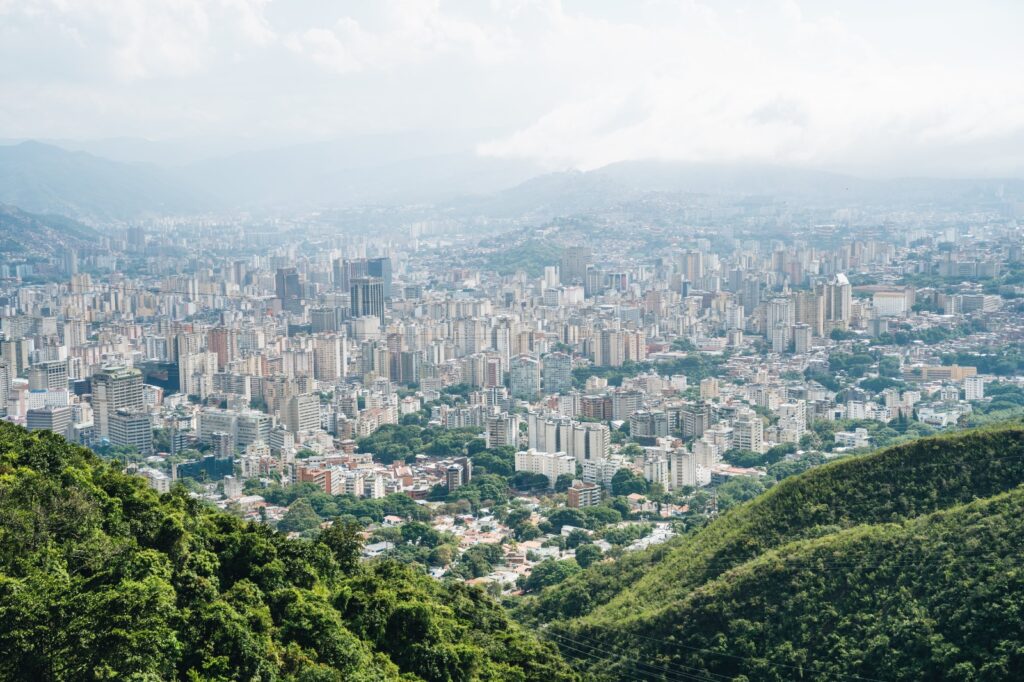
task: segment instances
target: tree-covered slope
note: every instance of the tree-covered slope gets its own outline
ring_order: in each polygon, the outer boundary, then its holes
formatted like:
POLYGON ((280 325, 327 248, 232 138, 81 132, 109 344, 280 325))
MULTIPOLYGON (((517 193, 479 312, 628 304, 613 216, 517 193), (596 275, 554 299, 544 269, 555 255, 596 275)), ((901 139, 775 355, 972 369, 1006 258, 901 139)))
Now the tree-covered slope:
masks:
POLYGON ((759 680, 1012 680, 1024 669, 1024 578, 1021 549, 1024 544, 1024 487, 1017 490, 895 524, 864 525, 771 550, 701 586, 680 601, 647 609, 615 627, 593 627, 584 621, 552 635, 596 679, 677 679, 688 674, 700 679, 759 680))
POLYGON ((615 623, 646 608, 680 600, 696 587, 774 547, 809 537, 817 537, 861 524, 897 522, 1009 490, 1024 482, 1024 427, 1006 426, 928 438, 878 451, 870 455, 842 460, 782 481, 757 499, 728 511, 701 530, 677 540, 668 547, 636 555, 624 561, 593 567, 546 591, 521 609, 527 619, 544 621, 585 616, 589 621, 615 623), (586 600, 573 597, 587 592, 586 600))
POLYGON ((574 678, 551 644, 542 644, 510 621, 502 609, 481 592, 461 585, 443 585, 392 562, 361 566, 357 561, 359 545, 351 529, 336 527, 315 541, 290 540, 267 527, 245 523, 179 493, 158 496, 139 479, 124 475, 89 452, 45 431, 32 433, 0 421, 0 679, 49 680, 119 679, 270 680, 557 680, 574 678))

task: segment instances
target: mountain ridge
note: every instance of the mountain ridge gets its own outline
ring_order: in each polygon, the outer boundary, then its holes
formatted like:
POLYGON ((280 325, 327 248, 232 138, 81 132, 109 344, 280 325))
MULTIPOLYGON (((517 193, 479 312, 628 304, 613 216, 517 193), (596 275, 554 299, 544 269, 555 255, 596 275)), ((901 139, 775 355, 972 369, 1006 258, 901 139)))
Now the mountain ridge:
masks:
POLYGON ((431 205, 453 214, 548 219, 555 216, 604 209, 652 197, 718 196, 807 200, 833 206, 845 206, 860 202, 938 204, 964 203, 997 206, 1005 199, 1024 199, 1024 180, 991 178, 971 179, 925 178, 868 179, 821 169, 748 164, 738 165, 692 163, 652 159, 620 162, 593 170, 544 172, 532 162, 477 156, 470 148, 404 144, 398 137, 376 151, 374 137, 341 142, 312 143, 214 156, 175 166, 114 161, 96 155, 32 141, 0 147, 0 201, 37 213, 59 213, 77 218, 122 221, 161 215, 227 211, 313 210, 364 205, 431 205))
MULTIPOLYGON (((736 652, 749 644, 734 648, 693 644, 698 636, 686 625, 692 621, 688 605, 710 585, 726 583, 745 572, 770 564, 767 558, 815 543, 841 540, 852 529, 910 528, 916 520, 984 500, 1012 494, 1017 502, 1024 502, 1024 426, 1013 424, 926 438, 821 466, 787 479, 755 499, 730 510, 704 527, 657 550, 590 568, 524 602, 519 613, 527 623, 546 623, 553 641, 583 637, 600 647, 625 647, 631 659, 685 662, 649 645, 648 639, 666 631, 674 633, 673 640, 692 647, 736 652)), ((749 603, 727 595, 711 610, 741 603, 752 613, 760 600, 776 596, 796 599, 802 586, 779 580, 767 594, 748 593, 749 603)), ((720 632, 737 632, 745 612, 739 606, 720 632)), ((840 567, 857 563, 838 549, 827 562, 840 567)), ((731 670, 706 662, 710 674, 749 675, 751 671, 731 670)), ((1007 532, 1024 532, 1024 504, 1011 519, 1014 525, 1007 532)), ((856 659, 835 660, 835 664, 859 675, 856 659)), ((964 585, 965 598, 986 590, 986 584, 964 585)), ((783 677, 764 677, 758 671, 751 679, 788 679, 783 677)), ((914 573, 913 580, 927 580, 927 573, 914 573)), ((573 657, 572 648, 562 647, 566 656, 573 657)), ((585 664, 578 663, 589 674, 596 672, 585 664)), ((769 622, 786 622, 780 614, 769 622)), ((862 618, 874 613, 864 607, 862 618)), ((1018 642, 1024 652, 1024 633, 1018 642)))

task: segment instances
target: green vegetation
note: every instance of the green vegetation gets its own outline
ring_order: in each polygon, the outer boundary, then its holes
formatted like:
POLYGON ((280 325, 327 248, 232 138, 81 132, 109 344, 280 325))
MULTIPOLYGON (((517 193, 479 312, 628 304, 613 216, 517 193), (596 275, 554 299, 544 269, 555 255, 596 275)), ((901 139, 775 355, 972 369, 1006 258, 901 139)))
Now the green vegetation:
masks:
POLYGON ((1024 372, 1024 354, 1017 343, 1004 348, 993 349, 989 352, 983 353, 964 352, 943 354, 941 360, 943 365, 957 364, 963 366, 975 366, 979 374, 991 374, 999 376, 1013 376, 1024 372))
POLYGON ((494 271, 501 275, 513 274, 518 271, 522 271, 532 277, 542 276, 545 266, 557 264, 557 249, 551 243, 536 239, 529 239, 511 247, 501 240, 481 241, 480 247, 497 249, 486 256, 481 266, 485 269, 494 271))
POLYGON ((619 367, 589 365, 573 369, 573 383, 578 388, 582 388, 590 376, 596 376, 607 379, 609 386, 620 386, 624 379, 655 370, 659 375, 686 375, 690 383, 697 383, 703 378, 719 376, 726 357, 693 352, 681 358, 660 362, 641 362, 627 361, 619 367))
POLYGON ((736 504, 704 527, 655 549, 596 564, 525 600, 520 612, 525 620, 551 622, 546 631, 591 679, 662 678, 654 669, 682 670, 723 679, 830 680, 853 675, 874 679, 1013 679, 1024 662, 1024 633, 1019 616, 1024 604, 1018 551, 1024 534, 1024 427, 1006 426, 922 439, 859 457, 851 457, 787 478, 750 502, 736 504), (580 641, 609 654, 598 660, 573 651, 580 641))
POLYGON ((278 485, 262 488, 247 482, 245 489, 247 493, 262 495, 271 504, 292 508, 300 498, 306 500, 319 517, 321 521, 337 517, 345 517, 359 520, 365 525, 372 522, 380 523, 388 514, 411 520, 429 520, 430 512, 407 496, 402 494, 392 494, 380 499, 357 498, 350 495, 330 495, 313 483, 300 483, 283 487, 278 485))
POLYGON ((0 679, 49 680, 113 679, 256 680, 566 680, 574 677, 551 645, 541 643, 509 621, 502 608, 480 591, 457 583, 440 583, 393 561, 358 564, 359 541, 354 528, 343 523, 311 540, 292 540, 263 525, 245 523, 189 497, 181 488, 160 497, 139 478, 128 477, 90 452, 47 432, 30 432, 0 422, 0 679))
POLYGON ((385 463, 408 459, 417 454, 425 454, 437 457, 450 457, 464 454, 466 444, 475 439, 480 430, 475 428, 446 429, 434 428, 426 428, 416 425, 405 425, 387 424, 379 428, 371 435, 358 441, 359 451, 373 454, 375 460, 385 463))
POLYGON ((977 426, 1020 418, 1024 417, 1024 389, 1014 384, 1008 383, 995 383, 985 386, 985 392, 988 400, 975 403, 973 413, 968 417, 967 422, 969 426, 977 426))

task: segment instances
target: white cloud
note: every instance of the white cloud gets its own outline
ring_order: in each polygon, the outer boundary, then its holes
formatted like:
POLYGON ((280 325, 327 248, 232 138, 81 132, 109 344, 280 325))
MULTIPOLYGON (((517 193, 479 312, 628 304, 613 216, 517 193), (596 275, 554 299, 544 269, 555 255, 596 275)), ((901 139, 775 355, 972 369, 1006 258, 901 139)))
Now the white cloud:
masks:
POLYGON ((1016 30, 1024 16, 1024 3, 912 0, 908 3, 766 0, 401 0, 0 0, 0 89, 19 96, 0 98, 0 136, 112 136, 129 131, 154 137, 194 134, 321 136, 384 131, 465 128, 499 130, 478 147, 481 154, 538 159, 554 167, 594 167, 618 160, 646 157, 715 161, 746 160, 885 168, 926 149, 933 159, 950 150, 992 148, 1002 138, 1018 140, 1000 158, 1004 166, 1024 157, 1024 80, 1017 74, 1024 50, 1016 30))
POLYGON ((807 19, 793 1, 762 6, 757 11, 725 12, 690 3, 675 22, 665 25, 612 25, 561 13, 553 24, 555 31, 540 48, 556 70, 560 64, 570 72, 566 80, 581 84, 537 120, 514 133, 479 145, 481 154, 542 159, 550 165, 592 168, 628 158, 665 158, 692 161, 748 161, 829 164, 860 156, 868 149, 881 153, 894 145, 908 148, 923 144, 953 144, 1021 131, 1024 88, 1018 79, 1008 79, 1005 69, 986 74, 947 63, 908 63, 889 59, 884 51, 834 18, 807 19), (556 46, 569 45, 571 54, 562 57, 556 46))
MULTIPOLYGON (((10 2, 0 5, 0 16, 24 23, 26 29, 44 33, 53 31, 72 42, 82 55, 92 60, 116 79, 130 81, 160 77, 186 77, 200 72, 224 45, 238 41, 261 46, 271 43, 275 36, 264 16, 265 0, 172 0, 140 2, 136 0, 29 0, 23 3, 10 2)), ((59 44, 53 48, 69 47, 59 44)))
POLYGON ((353 16, 343 16, 330 28, 316 27, 287 35, 285 42, 289 49, 307 56, 321 66, 340 74, 346 74, 368 70, 386 71, 404 67, 414 67, 446 55, 456 55, 478 62, 487 62, 497 58, 498 38, 483 25, 442 12, 439 0, 389 0, 381 3, 383 27, 376 30, 369 28, 353 16))

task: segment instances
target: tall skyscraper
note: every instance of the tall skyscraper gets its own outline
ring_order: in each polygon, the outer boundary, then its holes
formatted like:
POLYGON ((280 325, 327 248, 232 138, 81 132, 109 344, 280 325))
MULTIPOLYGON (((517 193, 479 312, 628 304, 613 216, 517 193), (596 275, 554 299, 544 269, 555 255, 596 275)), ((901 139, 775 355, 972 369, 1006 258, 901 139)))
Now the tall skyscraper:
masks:
POLYGON ((96 430, 100 437, 109 437, 109 419, 118 410, 140 410, 144 409, 142 372, 137 369, 120 366, 101 369, 92 378, 92 404, 94 413, 96 430))
POLYGON ((824 299, 824 317, 831 328, 845 329, 852 316, 852 286, 844 274, 838 273, 827 284, 819 286, 824 299))
POLYGON ((351 288, 352 280, 369 275, 368 268, 368 263, 366 259, 337 259, 332 263, 334 288, 343 291, 347 291, 351 288))
POLYGON ((558 351, 544 356, 542 371, 544 393, 560 393, 568 391, 572 386, 572 356, 558 351))
POLYGON ((283 310, 294 313, 300 313, 302 308, 302 288, 297 270, 293 267, 286 268, 278 268, 275 279, 276 297, 281 300, 283 310))
POLYGON ((237 334, 234 330, 221 327, 209 330, 207 342, 209 351, 217 354, 217 365, 219 370, 223 370, 226 365, 237 357, 238 353, 238 349, 237 334))
POLYGON ((352 279, 351 292, 351 308, 353 317, 373 316, 378 317, 383 325, 384 319, 384 284, 381 279, 370 277, 352 279))
POLYGON ((13 379, 10 366, 6 360, 0 359, 0 416, 6 415, 7 411, 9 397, 13 379))
POLYGON ((515 398, 534 400, 541 389, 541 373, 540 364, 538 360, 527 355, 519 355, 511 359, 510 368, 510 377, 511 395, 515 398))
POLYGON ((809 326, 812 335, 820 338, 824 335, 824 298, 817 293, 812 291, 800 291, 793 294, 794 308, 794 321, 798 324, 805 324, 809 326))
POLYGON ((345 337, 333 334, 314 337, 313 341, 314 363, 314 376, 318 381, 333 382, 346 375, 347 355, 347 349, 345 337))
POLYGON ((563 252, 559 266, 559 273, 562 284, 569 284, 575 282, 585 282, 587 273, 587 267, 590 263, 592 259, 592 252, 589 246, 569 246, 563 252))
POLYGON ((392 265, 390 257, 379 257, 366 260, 366 272, 367 276, 381 279, 383 284, 384 298, 390 298, 392 294, 392 265))

